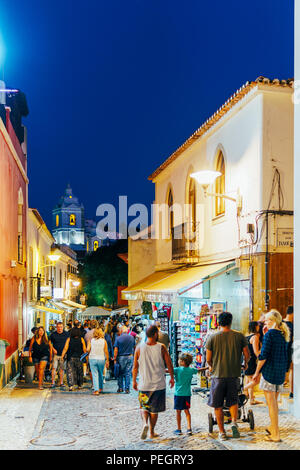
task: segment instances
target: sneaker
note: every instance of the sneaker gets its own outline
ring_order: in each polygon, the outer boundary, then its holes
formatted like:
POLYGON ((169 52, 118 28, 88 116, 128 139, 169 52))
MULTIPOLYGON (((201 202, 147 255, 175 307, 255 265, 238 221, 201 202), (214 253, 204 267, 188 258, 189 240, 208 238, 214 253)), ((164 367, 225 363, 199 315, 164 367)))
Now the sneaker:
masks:
POLYGON ((182 431, 178 429, 174 431, 174 434, 177 435, 182 435, 182 431))
POLYGON ((70 387, 69 388, 70 393, 72 390, 73 392, 73 387, 72 386, 70 387))
POLYGON ((122 393, 123 391, 123 389, 118 388, 117 393, 122 393))
POLYGON ((50 388, 52 388, 52 389, 56 387, 56 386, 55 382, 54 384, 51 384, 50 388))
POLYGON ((226 441, 228 439, 226 434, 225 432, 223 433, 219 433, 218 439, 221 441, 226 441))
POLYGON ((146 439, 148 432, 149 428, 147 424, 145 424, 142 431, 141 435, 141 439, 144 440, 146 439))
POLYGON ((130 390, 125 390, 125 393, 128 394, 130 393, 130 390))
POLYGON ((290 399, 293 399, 294 398, 294 394, 292 393, 290 393, 289 396, 290 399))
POLYGON ((234 421, 231 426, 232 432, 232 438, 240 438, 240 434, 237 424, 238 423, 234 423, 234 421))
POLYGON ((192 435, 192 429, 187 429, 187 433, 188 435, 192 435))

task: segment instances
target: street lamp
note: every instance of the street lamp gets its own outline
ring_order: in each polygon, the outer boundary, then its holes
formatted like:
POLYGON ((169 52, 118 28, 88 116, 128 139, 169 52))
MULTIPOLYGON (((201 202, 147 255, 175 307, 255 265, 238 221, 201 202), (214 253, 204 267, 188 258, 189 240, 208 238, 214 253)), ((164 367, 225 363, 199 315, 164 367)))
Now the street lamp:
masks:
MULTIPOLYGON (((40 270, 45 268, 46 267, 53 267, 55 263, 56 262, 60 259, 61 255, 53 253, 50 253, 50 254, 46 256, 50 259, 51 263, 52 264, 48 264, 40 266, 40 270)), ((41 295, 41 282, 42 276, 41 274, 37 274, 37 299, 39 302, 41 295)), ((54 283, 54 279, 52 278, 50 282, 51 282, 52 297, 53 297, 54 283)), ((51 276, 52 274, 52 269, 51 271, 51 276)))
POLYGON ((57 254, 51 254, 49 255, 48 256, 48 257, 50 260, 51 261, 54 263, 59 260, 61 256, 57 254))
POLYGON ((236 203, 237 207, 237 214, 239 215, 242 209, 242 198, 239 192, 239 188, 237 191, 237 196, 236 198, 220 193, 208 193, 208 187, 215 182, 218 177, 222 175, 220 172, 216 171, 206 170, 193 173, 190 176, 196 180, 202 187, 204 191, 204 195, 205 197, 209 196, 213 197, 217 197, 225 199, 230 200, 236 203))

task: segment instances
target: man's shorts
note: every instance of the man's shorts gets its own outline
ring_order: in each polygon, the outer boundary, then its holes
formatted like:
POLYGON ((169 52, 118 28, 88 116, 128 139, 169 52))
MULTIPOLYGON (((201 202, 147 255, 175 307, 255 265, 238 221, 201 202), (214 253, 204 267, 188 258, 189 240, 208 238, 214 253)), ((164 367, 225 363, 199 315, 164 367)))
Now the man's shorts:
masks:
POLYGON ((228 407, 238 404, 238 393, 240 382, 238 378, 215 378, 213 377, 211 381, 210 395, 208 402, 208 406, 215 408, 223 408, 224 404, 228 407))
POLYGON ((176 396, 175 394, 174 399, 174 409, 177 410, 186 410, 190 409, 191 396, 176 396))
POLYGON ((165 411, 166 407, 166 391, 164 388, 163 390, 149 391, 139 391, 139 398, 140 408, 150 413, 154 413, 154 414, 165 411))
POLYGON ((65 362, 66 361, 62 360, 61 356, 54 355, 52 366, 53 369, 57 370, 65 370, 65 362))

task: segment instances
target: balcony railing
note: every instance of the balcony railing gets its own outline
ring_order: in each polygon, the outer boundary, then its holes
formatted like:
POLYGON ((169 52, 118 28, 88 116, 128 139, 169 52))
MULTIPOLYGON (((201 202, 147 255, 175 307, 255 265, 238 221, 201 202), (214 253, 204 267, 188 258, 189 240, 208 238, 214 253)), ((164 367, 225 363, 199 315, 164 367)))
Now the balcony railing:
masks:
POLYGON ((193 263, 198 261, 200 256, 199 243, 199 223, 191 223, 186 222, 177 226, 172 229, 172 260, 176 262, 193 263))

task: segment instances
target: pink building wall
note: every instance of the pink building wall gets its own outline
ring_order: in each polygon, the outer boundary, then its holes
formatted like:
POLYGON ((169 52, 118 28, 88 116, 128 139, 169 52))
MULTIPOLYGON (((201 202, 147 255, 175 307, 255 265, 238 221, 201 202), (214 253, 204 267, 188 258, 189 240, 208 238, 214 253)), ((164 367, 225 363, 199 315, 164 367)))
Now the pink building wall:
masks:
POLYGON ((7 127, 9 134, 6 129, 0 118, 0 338, 8 341, 10 345, 6 350, 6 360, 18 349, 18 326, 19 302, 22 302, 23 342, 26 338, 26 333, 27 329, 26 320, 26 245, 27 193, 26 157, 21 154, 22 160, 18 155, 21 149, 20 144, 14 153, 11 147, 15 148, 12 142, 15 136, 13 128, 10 124, 8 115, 7 127), (20 188, 23 196, 22 216, 23 256, 23 263, 18 263, 18 208, 20 188), (16 261, 16 267, 11 266, 11 260, 16 261), (20 298, 18 294, 23 291, 20 298), (12 138, 8 135, 11 134, 12 138))

